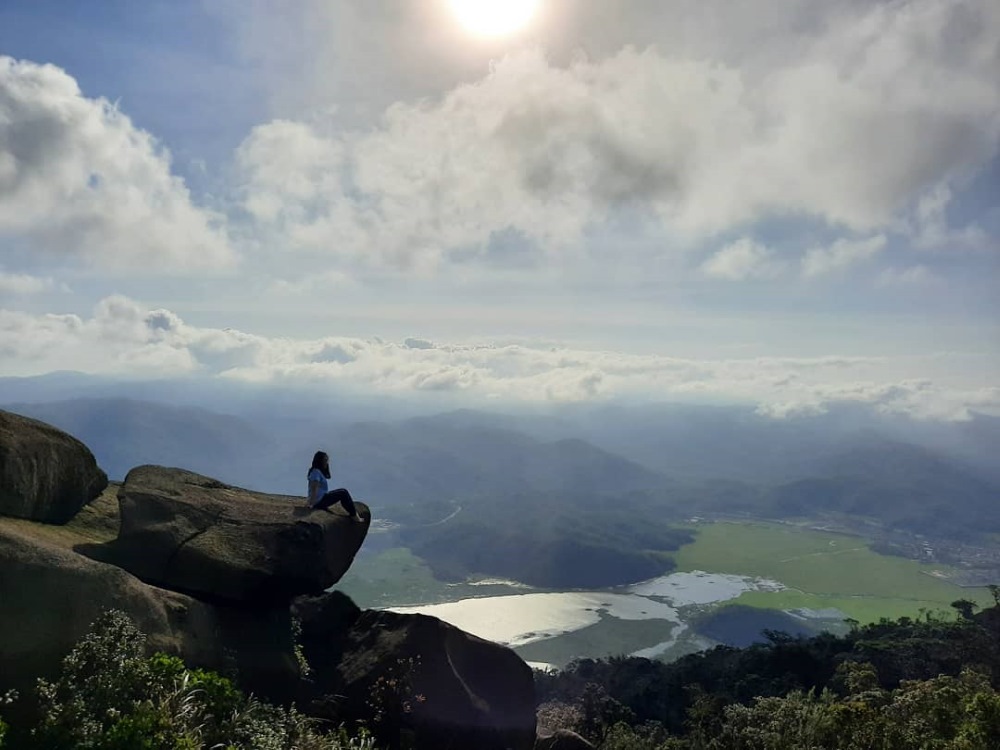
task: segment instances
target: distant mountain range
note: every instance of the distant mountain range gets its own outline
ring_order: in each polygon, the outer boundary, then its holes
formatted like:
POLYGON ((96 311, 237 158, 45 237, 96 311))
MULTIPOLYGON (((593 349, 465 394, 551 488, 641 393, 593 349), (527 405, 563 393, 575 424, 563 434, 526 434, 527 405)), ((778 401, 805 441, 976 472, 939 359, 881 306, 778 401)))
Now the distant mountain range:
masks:
POLYGON ((276 449, 271 435, 245 419, 192 407, 172 407, 150 402, 127 399, 84 398, 49 403, 11 404, 3 408, 55 425, 80 439, 94 452, 99 464, 112 479, 123 479, 128 470, 138 465, 149 463, 185 468, 231 481, 251 470, 259 456, 271 454, 276 449))
POLYGON ((246 399, 218 400, 230 413, 194 406, 108 396, 5 403, 1 407, 57 425, 87 443, 112 479, 121 479, 132 466, 149 463, 184 467, 240 486, 271 492, 304 494, 306 472, 313 452, 320 448, 331 453, 335 484, 346 486, 381 517, 404 522, 407 545, 453 577, 480 565, 478 572, 523 573, 528 560, 530 570, 555 570, 561 566, 615 568, 645 573, 670 567, 667 552, 683 541, 670 525, 691 515, 718 513, 766 517, 822 518, 831 515, 860 516, 893 528, 941 537, 974 537, 983 532, 1000 533, 1000 482, 995 457, 978 440, 1000 439, 997 420, 986 416, 961 425, 910 423, 912 438, 899 420, 863 414, 841 414, 797 420, 771 421, 739 407, 564 408, 545 414, 499 414, 466 410, 393 419, 347 420, 357 413, 339 402, 315 401, 303 407, 291 397, 246 399), (460 507, 462 512, 446 525, 431 525, 460 507))

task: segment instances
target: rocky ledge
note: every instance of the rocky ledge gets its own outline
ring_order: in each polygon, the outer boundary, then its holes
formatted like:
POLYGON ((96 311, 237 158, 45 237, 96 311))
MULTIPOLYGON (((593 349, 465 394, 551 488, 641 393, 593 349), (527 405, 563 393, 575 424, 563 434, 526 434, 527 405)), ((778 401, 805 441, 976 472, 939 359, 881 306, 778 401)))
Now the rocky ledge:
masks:
POLYGON ((219 481, 184 470, 144 465, 130 471, 119 491, 120 529, 117 539, 102 545, 81 545, 77 550, 97 560, 111 563, 154 585, 208 599, 258 606, 268 602, 288 602, 295 596, 320 593, 337 582, 348 569, 366 536, 370 510, 359 502, 359 513, 367 521, 358 524, 342 511, 316 511, 305 505, 302 498, 260 493, 223 484, 219 481))

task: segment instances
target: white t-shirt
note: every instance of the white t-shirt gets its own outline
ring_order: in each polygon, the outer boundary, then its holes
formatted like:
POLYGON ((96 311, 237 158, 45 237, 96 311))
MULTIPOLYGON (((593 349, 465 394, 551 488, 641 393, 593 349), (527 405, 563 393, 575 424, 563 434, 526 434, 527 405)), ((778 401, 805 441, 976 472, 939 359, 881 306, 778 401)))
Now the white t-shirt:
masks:
MULTIPOLYGON (((322 472, 322 471, 316 468, 312 468, 308 474, 308 480, 310 483, 314 481, 319 483, 320 487, 320 492, 318 497, 315 502, 318 502, 319 499, 328 492, 328 481, 322 472)), ((314 502, 309 495, 307 485, 307 503, 310 503, 314 502)))

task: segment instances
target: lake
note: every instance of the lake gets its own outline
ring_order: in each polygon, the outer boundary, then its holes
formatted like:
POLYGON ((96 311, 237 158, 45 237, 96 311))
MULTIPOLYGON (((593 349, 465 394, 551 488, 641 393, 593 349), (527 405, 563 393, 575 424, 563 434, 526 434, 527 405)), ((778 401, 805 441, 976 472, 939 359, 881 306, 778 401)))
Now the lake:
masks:
POLYGON ((746 591, 777 591, 784 587, 777 581, 744 576, 693 571, 667 575, 630 586, 598 591, 532 592, 476 597, 417 605, 387 607, 390 611, 431 615, 482 638, 509 645, 536 667, 561 666, 573 658, 629 654, 651 657, 662 656, 686 639, 689 652, 712 644, 689 632, 685 610, 737 598, 746 591))

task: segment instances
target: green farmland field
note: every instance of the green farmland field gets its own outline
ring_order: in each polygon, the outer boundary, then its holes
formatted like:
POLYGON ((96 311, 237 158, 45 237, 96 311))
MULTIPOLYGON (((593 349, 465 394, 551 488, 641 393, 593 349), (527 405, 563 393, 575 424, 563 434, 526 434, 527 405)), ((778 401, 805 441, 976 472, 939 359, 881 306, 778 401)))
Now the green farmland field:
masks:
POLYGON ((923 611, 950 610, 950 602, 964 597, 985 605, 991 598, 985 589, 961 588, 939 577, 953 571, 945 566, 921 564, 904 558, 885 556, 873 552, 862 538, 817 531, 789 524, 739 523, 719 522, 696 527, 696 541, 681 548, 675 555, 679 570, 737 574, 774 579, 788 588, 782 592, 747 592, 734 602, 759 607, 783 609, 806 607, 815 609, 836 608, 861 622, 872 622, 882 617, 917 616, 923 611))

